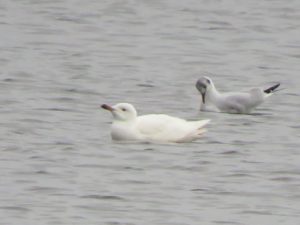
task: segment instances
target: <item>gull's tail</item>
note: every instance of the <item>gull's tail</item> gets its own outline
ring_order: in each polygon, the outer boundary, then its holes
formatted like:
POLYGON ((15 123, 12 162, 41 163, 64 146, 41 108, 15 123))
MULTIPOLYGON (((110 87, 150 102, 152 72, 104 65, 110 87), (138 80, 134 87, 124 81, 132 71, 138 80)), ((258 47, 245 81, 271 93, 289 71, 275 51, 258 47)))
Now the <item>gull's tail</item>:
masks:
POLYGON ((186 135, 181 138, 175 141, 178 143, 190 142, 195 140, 201 138, 202 136, 206 131, 205 127, 204 129, 203 127, 209 123, 211 121, 208 119, 204 120, 198 121, 190 121, 189 123, 193 124, 193 128, 191 132, 187 133, 186 135))
POLYGON ((280 86, 280 83, 278 83, 264 90, 264 93, 269 94, 273 93, 275 90, 276 89, 280 86))

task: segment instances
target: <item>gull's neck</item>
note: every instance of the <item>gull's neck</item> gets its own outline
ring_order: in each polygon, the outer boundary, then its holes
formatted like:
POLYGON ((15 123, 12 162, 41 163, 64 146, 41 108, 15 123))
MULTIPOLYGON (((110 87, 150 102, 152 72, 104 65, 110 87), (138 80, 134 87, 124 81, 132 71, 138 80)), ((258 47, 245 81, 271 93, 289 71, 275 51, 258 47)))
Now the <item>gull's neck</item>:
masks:
POLYGON ((136 123, 136 118, 132 118, 134 119, 125 120, 115 119, 113 120, 113 124, 126 124, 126 126, 131 125, 136 123))
POLYGON ((211 83, 211 87, 206 94, 209 101, 213 103, 217 103, 221 95, 221 94, 216 88, 213 83, 212 85, 211 83))

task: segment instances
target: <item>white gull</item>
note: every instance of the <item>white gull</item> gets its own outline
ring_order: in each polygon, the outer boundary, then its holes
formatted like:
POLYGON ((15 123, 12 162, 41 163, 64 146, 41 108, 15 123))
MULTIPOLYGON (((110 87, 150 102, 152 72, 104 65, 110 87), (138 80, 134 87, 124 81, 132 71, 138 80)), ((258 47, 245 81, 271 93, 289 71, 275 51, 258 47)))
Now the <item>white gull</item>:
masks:
POLYGON ((177 143, 186 142, 190 142, 195 140, 201 137, 206 130, 202 128, 211 120, 188 121, 179 118, 173 117, 163 114, 153 114, 138 116, 136 111, 132 104, 126 103, 120 103, 113 106, 110 106, 104 103, 101 107, 111 112, 113 116, 113 121, 111 129, 111 135, 113 140, 120 141, 164 142, 173 142, 177 143))
POLYGON ((208 77, 202 77, 196 82, 196 87, 201 94, 202 98, 201 111, 207 111, 207 104, 214 105, 220 112, 233 113, 238 113, 245 114, 249 113, 259 105, 264 102, 266 98, 267 98, 273 94, 276 88, 280 87, 280 83, 277 83, 274 85, 265 89, 261 88, 253 88, 246 92, 232 92, 222 93, 217 90, 212 80, 208 77))

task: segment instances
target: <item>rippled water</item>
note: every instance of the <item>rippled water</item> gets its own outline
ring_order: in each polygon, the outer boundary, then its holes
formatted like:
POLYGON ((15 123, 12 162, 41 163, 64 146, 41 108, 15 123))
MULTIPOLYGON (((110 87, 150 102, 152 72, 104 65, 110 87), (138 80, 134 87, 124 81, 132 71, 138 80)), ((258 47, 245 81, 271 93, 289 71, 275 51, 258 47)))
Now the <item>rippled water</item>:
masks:
POLYGON ((299 78, 300 64, 300 1, 258 0, 251 1, 223 0, 189 0, 185 1, 157 0, 96 0, 92 1, 66 0, 57 1, 19 0, 1 0, 0 5, 0 73, 1 135, 0 176, 0 224, 90 224, 126 225, 244 224, 298 224, 300 220, 300 123, 299 78), (118 102, 129 102, 134 104, 140 114, 155 113, 164 113, 189 119, 212 118, 208 133, 202 139, 194 143, 165 145, 155 144, 119 144, 111 141, 109 133, 111 115, 98 107, 103 103, 114 104, 118 102), (194 86, 197 79, 208 73, 222 91, 238 90, 279 80, 284 89, 271 98, 251 115, 232 115, 220 113, 198 112, 200 97, 194 86))

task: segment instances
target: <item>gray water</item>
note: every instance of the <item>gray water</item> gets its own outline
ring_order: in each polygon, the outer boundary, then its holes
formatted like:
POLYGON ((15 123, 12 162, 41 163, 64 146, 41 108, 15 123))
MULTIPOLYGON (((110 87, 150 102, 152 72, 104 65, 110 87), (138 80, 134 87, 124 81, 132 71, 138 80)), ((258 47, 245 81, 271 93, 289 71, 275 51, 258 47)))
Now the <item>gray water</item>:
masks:
POLYGON ((0 177, 0 225, 44 224, 167 225, 230 224, 238 225, 300 224, 300 103, 299 99, 300 71, 300 0, 255 0, 251 1, 223 0, 191 0, 183 1, 161 0, 96 0, 92 1, 66 0, 1 0, 0 5, 0 101, 1 106, 0 177), (129 102, 135 105, 139 114, 163 113, 188 119, 211 118, 212 122, 203 138, 193 143, 181 144, 121 144, 112 142, 110 135, 111 115, 98 106, 103 103, 114 104, 119 102, 129 102), (241 90, 279 81, 284 89, 277 93, 250 115, 234 115, 219 113, 199 112, 200 97, 195 87, 196 80, 203 75, 209 75, 221 91, 241 90))

